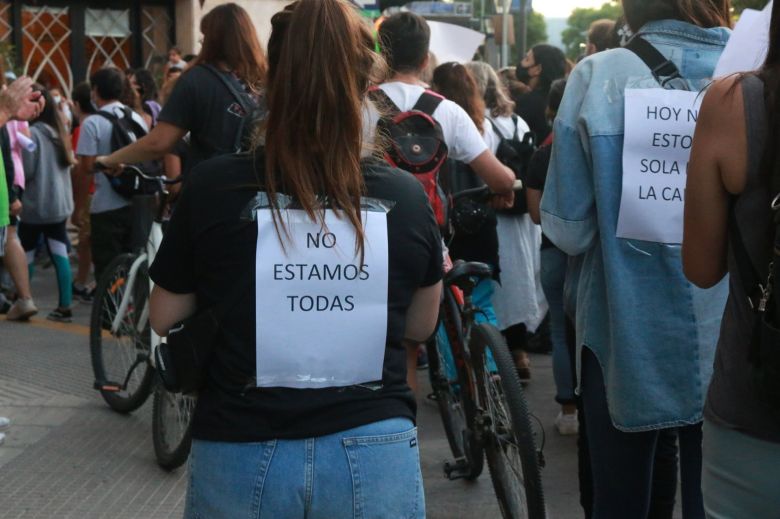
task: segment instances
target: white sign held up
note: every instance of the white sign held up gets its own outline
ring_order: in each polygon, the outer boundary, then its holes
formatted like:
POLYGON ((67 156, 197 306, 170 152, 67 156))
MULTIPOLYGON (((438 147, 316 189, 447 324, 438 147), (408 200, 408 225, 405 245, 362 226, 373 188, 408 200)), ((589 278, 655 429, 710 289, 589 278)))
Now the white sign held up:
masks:
POLYGON ((388 245, 386 212, 367 211, 362 214, 366 238, 363 264, 355 253, 355 230, 348 220, 338 218, 333 211, 325 211, 325 228, 313 221, 301 210, 287 210, 282 213, 289 236, 283 234, 284 246, 280 243, 269 209, 257 210, 258 237, 256 255, 256 369, 258 387, 322 388, 346 386, 382 380, 387 328, 388 280, 388 245))
POLYGON ((625 94, 625 129, 623 153, 623 178, 621 202, 616 237, 670 244, 682 243, 686 175, 695 126, 703 95, 698 92, 655 88, 651 89, 626 89, 625 94))

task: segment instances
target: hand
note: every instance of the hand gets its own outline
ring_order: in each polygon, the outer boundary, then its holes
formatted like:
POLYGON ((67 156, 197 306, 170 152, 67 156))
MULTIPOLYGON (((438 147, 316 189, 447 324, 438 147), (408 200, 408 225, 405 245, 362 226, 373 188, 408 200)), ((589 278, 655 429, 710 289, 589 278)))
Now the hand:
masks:
POLYGON ((112 164, 108 156, 98 156, 95 161, 96 170, 100 171, 110 176, 116 176, 120 174, 124 168, 124 164, 112 164))
POLYGON ((515 195, 515 191, 511 191, 504 194, 497 194, 491 197, 490 205, 495 209, 508 209, 512 207, 514 203, 515 195))
POLYGON ((42 111, 45 105, 45 101, 40 92, 33 91, 33 81, 28 77, 21 77, 0 92, 0 109, 5 115, 7 119, 15 118, 21 120, 28 120, 36 118, 42 111))
POLYGON ((9 209, 10 215, 15 217, 20 215, 22 211, 22 203, 21 201, 17 199, 12 203, 11 204, 9 209))

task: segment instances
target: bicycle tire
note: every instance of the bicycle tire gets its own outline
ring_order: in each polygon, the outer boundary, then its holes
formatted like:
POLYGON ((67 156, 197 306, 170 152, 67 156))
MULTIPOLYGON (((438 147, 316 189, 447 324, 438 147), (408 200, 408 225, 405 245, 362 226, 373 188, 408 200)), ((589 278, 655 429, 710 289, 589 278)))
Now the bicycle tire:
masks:
POLYGON ((479 324, 472 329, 471 342, 472 354, 479 358, 475 362, 479 366, 478 381, 481 408, 487 413, 489 428, 484 431, 483 444, 491 478, 503 517, 507 519, 545 519, 546 511, 537 449, 524 392, 511 355, 501 333, 491 324, 479 324), (491 373, 487 370, 485 360, 487 351, 491 352, 497 366, 497 373, 491 373), (508 464, 509 457, 519 458, 519 463, 508 464))
MULTIPOLYGON (((124 292, 124 286, 129 270, 137 255, 129 253, 117 256, 109 263, 96 286, 92 307, 90 325, 90 355, 96 383, 103 399, 114 410, 121 413, 129 413, 143 405, 151 393, 152 371, 148 361, 142 361, 143 354, 148 356, 150 333, 137 331, 134 311, 128 312, 130 318, 120 326, 120 335, 111 335, 109 329, 124 292), (128 386, 123 390, 107 390, 100 387, 108 383, 115 384, 123 384, 131 369, 128 386), (116 343, 120 348, 108 355, 110 343, 116 343), (117 357, 122 360, 115 363, 117 357)), ((137 279, 141 283, 136 283, 137 295, 133 308, 140 307, 137 303, 144 300, 148 301, 149 293, 146 267, 142 266, 137 279)))
MULTIPOLYGON (((482 447, 475 437, 473 429, 468 426, 474 423, 476 408, 474 401, 463 389, 470 387, 469 379, 465 371, 466 367, 456 361, 458 376, 457 386, 448 380, 448 376, 444 371, 441 350, 442 346, 435 337, 425 345, 428 353, 431 382, 450 449, 455 459, 466 459, 467 469, 463 475, 464 479, 472 481, 480 476, 484 467, 484 456, 482 447)), ((459 305, 447 287, 442 303, 442 322, 450 343, 463 344, 463 331, 459 305)))
POLYGON ((169 471, 176 469, 185 463, 189 455, 191 444, 192 417, 195 401, 195 397, 168 392, 160 381, 157 381, 153 398, 153 409, 152 430, 154 451, 158 465, 162 468, 169 471), (174 423, 178 427, 173 427, 174 423))

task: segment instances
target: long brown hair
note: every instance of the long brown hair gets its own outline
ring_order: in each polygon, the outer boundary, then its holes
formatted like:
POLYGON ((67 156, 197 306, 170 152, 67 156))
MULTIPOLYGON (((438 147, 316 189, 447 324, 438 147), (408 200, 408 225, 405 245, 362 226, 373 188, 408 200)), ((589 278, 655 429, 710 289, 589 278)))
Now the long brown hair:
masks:
POLYGON ((73 152, 70 136, 65 127, 62 116, 49 91, 39 84, 36 84, 33 88, 41 93, 45 101, 44 107, 40 114, 32 121, 33 124, 39 122, 46 124, 56 132, 57 136, 54 142, 58 154, 58 158, 61 165, 66 167, 75 165, 76 161, 73 152))
POLYGON ((352 5, 342 0, 299 0, 272 17, 272 33, 268 44, 269 66, 267 96, 269 114, 265 126, 265 189, 270 199, 277 231, 286 232, 277 199, 279 191, 292 195, 312 219, 324 224, 324 206, 321 197, 326 197, 329 207, 347 218, 356 230, 356 250, 362 258, 365 238, 361 221, 361 197, 364 191, 361 163, 363 109, 367 91, 375 76, 377 60, 371 30, 352 5))
POLYGON ((671 19, 683 21, 703 28, 722 27, 731 27, 731 0, 622 0, 626 20, 633 31, 637 31, 648 22, 656 20, 671 19))
POLYGON ((485 103, 479 92, 474 78, 467 68, 457 62, 450 62, 439 66, 434 70, 433 79, 433 89, 448 99, 461 106, 467 113, 482 134, 484 130, 485 103))
POLYGON ((268 66, 267 61, 251 19, 247 12, 241 7, 234 3, 227 3, 216 7, 209 12, 201 19, 200 30, 203 35, 203 42, 201 50, 193 64, 209 64, 217 66, 224 64, 242 80, 255 92, 259 92, 265 83, 268 66))

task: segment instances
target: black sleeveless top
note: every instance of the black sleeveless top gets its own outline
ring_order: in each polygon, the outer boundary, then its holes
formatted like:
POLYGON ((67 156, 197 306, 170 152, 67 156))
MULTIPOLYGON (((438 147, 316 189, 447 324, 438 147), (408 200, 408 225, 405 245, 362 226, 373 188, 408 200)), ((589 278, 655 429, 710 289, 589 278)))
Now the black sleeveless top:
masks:
MULTIPOLYGON (((739 269, 734 258, 733 237, 730 232, 728 254, 729 294, 721 326, 721 332, 715 359, 713 378, 709 390, 705 407, 705 417, 715 423, 764 440, 780 443, 780 411, 774 409, 760 399, 752 381, 751 366, 748 360, 748 347, 754 323, 754 314, 749 305, 745 288, 740 280, 739 269)), ((768 184, 761 176, 760 167, 768 130, 763 81, 754 75, 747 75, 742 82, 748 144, 748 167, 746 184, 742 193, 735 198, 731 217, 735 218, 746 249, 756 270, 762 278, 766 278, 772 237, 774 232, 770 207, 771 197, 768 184)))

